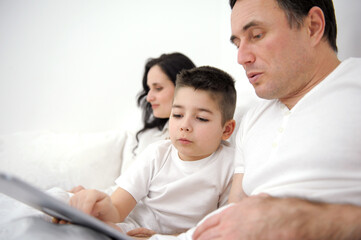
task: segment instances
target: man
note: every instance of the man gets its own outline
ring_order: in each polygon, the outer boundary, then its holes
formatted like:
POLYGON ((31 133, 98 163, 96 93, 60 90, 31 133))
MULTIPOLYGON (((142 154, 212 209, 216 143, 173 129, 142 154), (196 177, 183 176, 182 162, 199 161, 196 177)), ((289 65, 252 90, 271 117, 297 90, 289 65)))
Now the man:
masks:
POLYGON ((214 239, 329 239, 361 239, 361 59, 349 59, 341 63, 337 58, 336 33, 336 24, 332 0, 231 0, 231 24, 232 32, 231 41, 238 49, 238 61, 244 68, 250 82, 254 87, 257 95, 266 100, 247 113, 243 120, 237 136, 236 168, 230 200, 234 205, 208 219, 198 227, 193 235, 193 240, 214 239))

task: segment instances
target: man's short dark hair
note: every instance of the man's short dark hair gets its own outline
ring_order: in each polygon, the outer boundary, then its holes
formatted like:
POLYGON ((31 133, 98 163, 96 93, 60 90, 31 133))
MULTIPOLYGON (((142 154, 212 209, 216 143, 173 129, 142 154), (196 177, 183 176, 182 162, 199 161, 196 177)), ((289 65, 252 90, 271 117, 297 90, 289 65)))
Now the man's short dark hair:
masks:
MULTIPOLYGON (((303 23, 304 18, 307 16, 311 8, 315 6, 319 7, 323 12, 325 19, 325 29, 323 37, 325 37, 334 51, 337 52, 337 45, 336 41, 337 35, 337 26, 334 8, 333 1, 331 0, 275 0, 278 4, 280 8, 284 11, 288 19, 288 21, 291 27, 300 27, 303 23)), ((230 5, 232 10, 237 0, 229 0, 230 5)))
POLYGON ((218 105, 222 115, 222 124, 229 120, 233 119, 233 117, 236 105, 236 92, 234 84, 234 79, 227 73, 219 69, 213 67, 208 66, 204 66, 186 70, 182 70, 177 76, 175 92, 179 89, 185 87, 190 87, 196 90, 203 90, 209 92, 211 97, 216 101, 218 105))

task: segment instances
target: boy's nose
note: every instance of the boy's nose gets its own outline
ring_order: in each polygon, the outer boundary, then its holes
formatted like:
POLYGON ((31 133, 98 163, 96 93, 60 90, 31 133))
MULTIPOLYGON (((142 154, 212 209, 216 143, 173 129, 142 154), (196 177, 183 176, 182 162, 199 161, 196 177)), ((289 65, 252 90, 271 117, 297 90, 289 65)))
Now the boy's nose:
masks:
POLYGON ((190 128, 188 127, 181 127, 181 131, 184 131, 189 132, 190 130, 190 128))
POLYGON ((193 130, 192 129, 190 122, 190 118, 189 120, 187 117, 185 117, 182 122, 180 126, 180 130, 183 131, 189 132, 193 130))

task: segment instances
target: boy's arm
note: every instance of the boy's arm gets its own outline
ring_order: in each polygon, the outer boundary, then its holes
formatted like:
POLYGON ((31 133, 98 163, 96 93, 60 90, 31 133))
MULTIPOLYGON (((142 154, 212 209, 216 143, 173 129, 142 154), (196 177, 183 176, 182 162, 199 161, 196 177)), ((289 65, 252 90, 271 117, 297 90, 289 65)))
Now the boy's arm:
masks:
POLYGON ((115 223, 122 222, 134 207, 136 203, 135 199, 127 192, 119 187, 111 197, 103 192, 96 190, 86 189, 75 193, 73 197, 69 200, 69 204, 74 207, 82 211, 103 221, 113 222, 115 223))
POLYGON ((131 194, 127 191, 122 188, 118 187, 116 191, 111 195, 111 200, 114 206, 117 210, 119 219, 120 220, 116 222, 122 222, 129 214, 134 208, 136 206, 137 202, 131 194))
POLYGON ((228 203, 235 203, 239 201, 243 198, 247 197, 246 193, 243 190, 242 184, 243 178, 243 174, 241 173, 235 173, 233 176, 232 186, 230 192, 228 200, 228 203))

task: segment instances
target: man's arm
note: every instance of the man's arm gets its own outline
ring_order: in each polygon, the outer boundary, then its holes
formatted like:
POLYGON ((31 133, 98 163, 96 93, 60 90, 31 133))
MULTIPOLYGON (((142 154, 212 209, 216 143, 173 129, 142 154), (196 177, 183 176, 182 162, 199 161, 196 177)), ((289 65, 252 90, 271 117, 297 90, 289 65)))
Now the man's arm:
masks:
POLYGON ((235 173, 233 176, 232 186, 230 191, 228 199, 228 203, 235 203, 239 201, 243 198, 247 197, 248 196, 244 193, 242 184, 243 178, 243 174, 239 173, 235 173))
POLYGON ((222 212, 210 218, 197 228, 193 236, 193 240, 218 239, 240 239, 244 240, 251 239, 271 239, 280 240, 285 239, 304 240, 304 239, 350 240, 361 239, 361 207, 351 205, 316 203, 294 198, 276 198, 264 196, 253 196, 244 199, 233 206, 226 209, 222 212))

